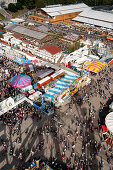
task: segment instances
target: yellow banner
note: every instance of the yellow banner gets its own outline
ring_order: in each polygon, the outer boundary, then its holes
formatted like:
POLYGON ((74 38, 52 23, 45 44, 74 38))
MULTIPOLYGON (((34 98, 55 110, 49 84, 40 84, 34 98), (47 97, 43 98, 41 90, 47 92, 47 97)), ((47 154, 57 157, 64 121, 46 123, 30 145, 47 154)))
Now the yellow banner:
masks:
POLYGON ((40 160, 36 161, 36 165, 38 169, 39 167, 39 161, 40 160))

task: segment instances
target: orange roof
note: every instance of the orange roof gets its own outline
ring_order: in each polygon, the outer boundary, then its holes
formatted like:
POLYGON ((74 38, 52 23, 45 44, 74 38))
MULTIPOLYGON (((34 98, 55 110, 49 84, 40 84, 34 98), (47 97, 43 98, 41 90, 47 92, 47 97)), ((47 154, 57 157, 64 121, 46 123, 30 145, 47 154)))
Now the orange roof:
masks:
POLYGON ((52 45, 47 45, 42 47, 39 49, 44 49, 53 55, 62 51, 62 50, 57 47, 58 46, 52 45))

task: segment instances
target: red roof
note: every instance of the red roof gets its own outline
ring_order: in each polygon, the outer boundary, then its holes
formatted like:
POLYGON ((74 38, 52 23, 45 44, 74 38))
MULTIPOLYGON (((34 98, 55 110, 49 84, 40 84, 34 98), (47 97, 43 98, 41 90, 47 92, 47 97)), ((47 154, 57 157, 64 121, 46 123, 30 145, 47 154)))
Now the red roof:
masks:
POLYGON ((30 44, 31 42, 27 40, 24 40, 24 42, 30 44))
POLYGON ((14 32, 13 35, 15 38, 19 39, 23 37, 22 34, 14 32))
POLYGON ((58 46, 52 45, 46 45, 48 46, 44 46, 39 49, 44 49, 53 55, 62 51, 62 50, 57 47, 58 46))

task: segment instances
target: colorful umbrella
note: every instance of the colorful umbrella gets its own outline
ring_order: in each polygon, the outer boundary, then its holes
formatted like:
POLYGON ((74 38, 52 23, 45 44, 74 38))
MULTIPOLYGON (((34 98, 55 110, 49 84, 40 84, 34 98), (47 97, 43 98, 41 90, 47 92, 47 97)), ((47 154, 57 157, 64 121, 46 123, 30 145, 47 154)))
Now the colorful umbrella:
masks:
POLYGON ((31 85, 31 80, 30 76, 26 75, 17 75, 13 77, 12 77, 9 82, 12 87, 15 87, 21 89, 30 85, 31 85))

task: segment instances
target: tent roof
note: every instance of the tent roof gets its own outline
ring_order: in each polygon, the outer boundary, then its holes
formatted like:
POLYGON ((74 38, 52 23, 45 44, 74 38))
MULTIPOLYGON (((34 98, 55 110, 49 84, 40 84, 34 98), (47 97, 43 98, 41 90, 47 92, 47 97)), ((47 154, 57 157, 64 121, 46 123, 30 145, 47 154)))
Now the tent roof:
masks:
POLYGON ((31 85, 31 77, 27 75, 21 74, 22 75, 17 75, 11 78, 9 82, 12 87, 19 88, 20 89, 28 86, 31 85))
POLYGON ((78 16, 72 19, 75 21, 77 21, 90 24, 96 25, 108 28, 113 29, 113 14, 111 13, 99 11, 94 10, 90 9, 91 10, 85 10, 78 15, 78 16))
POLYGON ((108 130, 112 133, 113 133, 113 112, 112 112, 108 114, 105 119, 105 123, 108 130))
POLYGON ((100 71, 102 68, 106 66, 106 63, 98 61, 93 61, 92 63, 85 67, 85 69, 87 69, 92 72, 96 73, 100 71))
POLYGON ((91 19, 86 17, 80 16, 75 17, 73 20, 76 21, 89 24, 98 26, 108 28, 113 29, 113 23, 111 23, 107 22, 94 19, 91 19))
POLYGON ((92 10, 86 10, 79 14, 79 16, 80 16, 84 17, 98 20, 105 21, 113 23, 113 14, 111 13, 99 11, 94 10, 90 9, 92 10))
POLYGON ((51 16, 55 16, 65 14, 77 12, 82 11, 84 11, 86 8, 89 9, 91 8, 86 5, 87 4, 82 3, 78 3, 80 4, 75 4, 65 5, 51 6, 53 5, 44 8, 40 8, 47 13, 47 14, 51 16))
POLYGON ((26 20, 19 18, 14 18, 12 19, 11 20, 11 21, 16 22, 24 22, 26 20))

